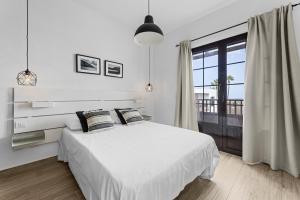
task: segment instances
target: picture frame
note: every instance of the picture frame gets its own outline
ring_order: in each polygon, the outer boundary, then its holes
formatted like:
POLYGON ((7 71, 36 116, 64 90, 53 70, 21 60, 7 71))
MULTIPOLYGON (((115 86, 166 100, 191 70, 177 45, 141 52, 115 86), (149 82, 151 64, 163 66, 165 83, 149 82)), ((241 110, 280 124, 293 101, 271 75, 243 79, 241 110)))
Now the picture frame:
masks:
POLYGON ((123 78, 123 64, 121 63, 116 62, 107 60, 105 60, 104 63, 104 75, 106 76, 118 78, 123 78))
POLYGON ((99 58, 89 56, 78 54, 76 54, 76 72, 79 73, 91 74, 100 75, 101 73, 101 59, 99 58))

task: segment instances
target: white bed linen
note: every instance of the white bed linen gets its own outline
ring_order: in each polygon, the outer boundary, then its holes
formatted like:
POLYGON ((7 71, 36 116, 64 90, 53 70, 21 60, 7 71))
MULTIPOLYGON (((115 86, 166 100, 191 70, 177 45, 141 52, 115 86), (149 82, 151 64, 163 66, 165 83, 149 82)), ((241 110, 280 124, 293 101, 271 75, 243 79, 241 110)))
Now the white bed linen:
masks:
POLYGON ((68 162, 74 175, 78 182, 85 196, 89 200, 171 200, 175 198, 185 186, 199 176, 203 178, 210 178, 212 177, 219 158, 219 153, 214 141, 210 136, 188 130, 150 122, 142 122, 142 123, 126 126, 118 125, 114 128, 109 130, 91 134, 84 134, 80 131, 72 131, 65 128, 60 144, 59 159, 68 162))

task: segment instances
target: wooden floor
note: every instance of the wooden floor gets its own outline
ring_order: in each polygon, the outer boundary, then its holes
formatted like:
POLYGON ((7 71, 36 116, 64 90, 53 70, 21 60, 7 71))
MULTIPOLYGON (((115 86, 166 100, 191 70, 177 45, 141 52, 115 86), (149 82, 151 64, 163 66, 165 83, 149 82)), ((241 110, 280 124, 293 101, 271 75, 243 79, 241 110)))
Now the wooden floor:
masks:
MULTIPOLYGON (((189 184, 176 200, 232 200, 246 200, 250 199, 269 200, 300 200, 300 179, 295 179, 286 173, 279 171, 271 171, 267 165, 249 166, 243 163, 240 158, 226 153, 222 153, 220 162, 216 170, 215 176, 211 181, 198 179, 189 184)), ((62 200, 64 199, 79 200, 84 198, 80 190, 67 165, 61 162, 57 162, 55 158, 48 159, 0 172, 0 200, 36 200, 40 199, 47 200, 62 200)))

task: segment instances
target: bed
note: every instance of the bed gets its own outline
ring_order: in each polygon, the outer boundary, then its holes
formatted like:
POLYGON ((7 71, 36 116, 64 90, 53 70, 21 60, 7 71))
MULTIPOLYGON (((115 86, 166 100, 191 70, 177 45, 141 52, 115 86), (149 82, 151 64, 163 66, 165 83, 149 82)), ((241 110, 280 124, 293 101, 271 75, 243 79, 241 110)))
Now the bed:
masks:
POLYGON ((198 177, 208 179, 212 177, 219 159, 219 153, 214 141, 210 136, 188 130, 146 121, 145 121, 140 123, 126 126, 122 125, 117 125, 111 129, 90 134, 85 134, 80 131, 72 131, 67 128, 64 129, 60 144, 58 159, 67 162, 84 195, 87 200, 172 200, 183 190, 186 185, 198 177))
POLYGON ((44 137, 42 140, 24 145, 23 142, 16 144, 12 138, 12 147, 25 148, 38 145, 41 147, 32 150, 35 160, 55 156, 58 142, 60 147, 58 156, 59 160, 67 161, 85 197, 89 200, 172 200, 183 190, 185 186, 199 176, 203 178, 211 178, 213 174, 219 158, 219 154, 213 139, 209 136, 191 131, 155 123, 147 122, 125 126, 117 125, 112 129, 84 135, 81 131, 72 131, 64 127, 69 118, 77 118, 75 111, 93 110, 101 108, 105 110, 114 110, 114 108, 127 108, 144 109, 145 101, 144 93, 139 91, 93 90, 82 90, 54 88, 18 87, 13 89, 14 135, 30 136, 32 132, 42 133, 44 137), (51 150, 49 154, 40 155, 41 150, 45 152, 51 150))

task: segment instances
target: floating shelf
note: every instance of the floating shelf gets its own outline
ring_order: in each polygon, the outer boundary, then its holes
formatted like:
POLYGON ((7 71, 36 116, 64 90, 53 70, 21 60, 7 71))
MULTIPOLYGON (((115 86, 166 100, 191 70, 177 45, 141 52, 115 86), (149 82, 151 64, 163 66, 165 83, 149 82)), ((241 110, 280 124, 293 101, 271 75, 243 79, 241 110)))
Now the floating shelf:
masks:
POLYGON ((33 132, 27 132, 23 133, 13 134, 12 139, 12 148, 16 150, 19 149, 35 146, 40 144, 44 142, 45 140, 45 132, 43 131, 37 131, 33 132))
POLYGON ((34 101, 30 104, 32 104, 32 108, 53 108, 54 106, 54 102, 46 102, 38 101, 34 101))

